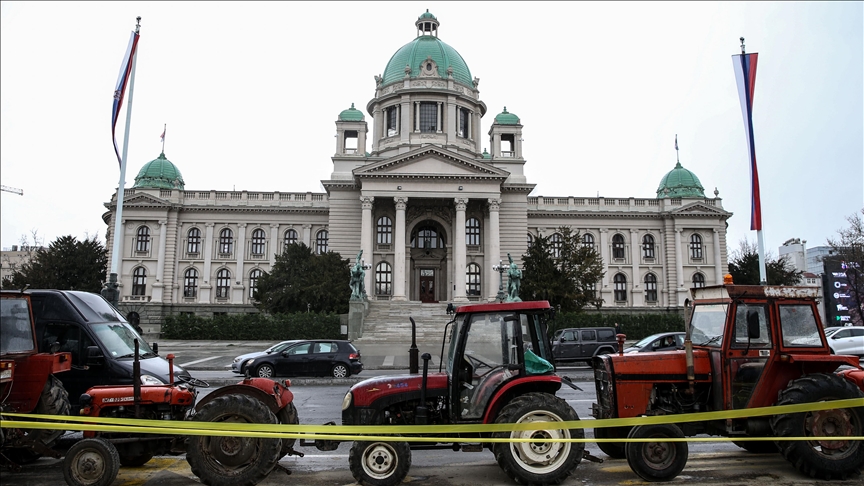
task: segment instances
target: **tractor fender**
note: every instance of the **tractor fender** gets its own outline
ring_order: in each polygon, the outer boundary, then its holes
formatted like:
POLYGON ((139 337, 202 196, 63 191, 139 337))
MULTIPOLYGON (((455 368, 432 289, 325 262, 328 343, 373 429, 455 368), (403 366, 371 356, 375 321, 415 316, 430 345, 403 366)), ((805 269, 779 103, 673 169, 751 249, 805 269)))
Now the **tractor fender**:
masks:
POLYGON ((488 404, 483 419, 484 424, 493 424, 498 413, 510 400, 513 395, 520 395, 531 392, 544 392, 553 394, 561 388, 561 378, 553 374, 547 375, 536 375, 519 378, 510 381, 505 384, 495 392, 488 404))
POLYGON ((858 369, 848 369, 837 373, 838 375, 851 382, 861 390, 864 391, 864 369, 856 368, 858 369))
POLYGON ((222 387, 212 392, 195 405, 196 414, 203 406, 219 397, 235 394, 248 396, 256 399, 267 406, 275 416, 286 406, 293 401, 293 394, 288 388, 284 387, 276 382, 268 379, 257 378, 249 380, 252 383, 246 384, 247 379, 237 384, 222 387))

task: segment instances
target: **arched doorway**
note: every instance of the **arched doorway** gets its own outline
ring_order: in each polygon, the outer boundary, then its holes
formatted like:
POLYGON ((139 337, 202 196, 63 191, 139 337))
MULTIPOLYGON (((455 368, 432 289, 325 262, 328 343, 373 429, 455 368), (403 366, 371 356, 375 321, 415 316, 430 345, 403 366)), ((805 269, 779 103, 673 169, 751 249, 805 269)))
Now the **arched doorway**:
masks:
POLYGON ((419 222, 412 231, 410 240, 411 264, 411 286, 410 299, 428 303, 434 303, 447 298, 447 290, 445 284, 447 280, 447 271, 448 251, 446 241, 447 235, 441 224, 432 219, 419 222))

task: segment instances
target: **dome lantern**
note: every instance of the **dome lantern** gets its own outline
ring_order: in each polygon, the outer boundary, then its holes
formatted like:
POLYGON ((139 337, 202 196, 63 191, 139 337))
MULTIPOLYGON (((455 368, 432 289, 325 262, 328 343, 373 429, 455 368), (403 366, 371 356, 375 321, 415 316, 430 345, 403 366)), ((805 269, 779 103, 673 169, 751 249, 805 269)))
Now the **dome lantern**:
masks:
POLYGON ((417 36, 430 35, 437 38, 438 34, 438 27, 440 24, 436 17, 427 10, 426 12, 420 15, 415 23, 418 29, 417 36))

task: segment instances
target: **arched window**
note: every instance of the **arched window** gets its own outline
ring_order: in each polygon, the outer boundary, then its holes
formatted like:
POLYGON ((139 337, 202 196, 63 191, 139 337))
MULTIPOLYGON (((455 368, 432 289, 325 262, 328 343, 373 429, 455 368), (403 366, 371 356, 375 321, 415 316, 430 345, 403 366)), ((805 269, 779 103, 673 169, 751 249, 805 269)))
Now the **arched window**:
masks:
POLYGON ((252 232, 251 245, 251 251, 252 255, 259 256, 264 254, 266 250, 266 239, 265 230, 258 228, 260 229, 256 229, 252 232))
POLYGON ((254 294, 257 289, 259 279, 263 275, 263 271, 259 269, 253 269, 249 275, 249 298, 254 298, 254 294))
POLYGON ((149 227, 145 226, 140 226, 137 231, 136 246, 136 251, 141 252, 148 252, 150 248, 150 231, 149 227))
POLYGON ((619 273, 615 275, 613 280, 614 284, 614 297, 615 301, 627 301, 627 280, 624 274, 619 273))
POLYGON ((229 294, 230 285, 231 279, 230 270, 223 268, 218 271, 217 274, 216 297, 219 298, 228 298, 229 294))
POLYGON ((466 269, 466 292, 468 296, 481 296, 481 274, 479 265, 475 263, 470 263, 466 269))
POLYGON ((532 234, 528 233, 527 236, 527 244, 529 247, 533 244, 534 240, 534 238, 532 234))
POLYGON ((444 244, 443 237, 439 238, 437 230, 431 226, 425 226, 417 229, 412 236, 411 243, 411 248, 424 248, 429 249, 444 248, 444 244))
POLYGON ((655 241, 653 235, 645 235, 642 240, 643 258, 655 258, 655 241))
POLYGON ((657 280, 656 276, 652 273, 647 273, 644 280, 645 290, 645 298, 647 302, 657 302, 658 298, 657 289, 657 280))
POLYGON ((230 255, 233 250, 233 232, 230 228, 225 228, 220 231, 219 242, 219 255, 230 255))
POLYGON ((702 245, 702 240, 701 236, 697 234, 693 234, 690 238, 690 253, 692 259, 702 259, 702 252, 703 254, 702 245))
POLYGON ((615 234, 612 239, 612 255, 614 259, 625 259, 625 242, 624 237, 620 234, 615 234))
POLYGON ((146 269, 143 267, 138 267, 133 270, 132 291, 132 296, 142 296, 146 295, 146 269))
POLYGON ((381 262, 376 266, 375 279, 375 295, 391 295, 392 289, 392 272, 390 264, 386 262, 381 262))
POLYGON ((328 230, 320 230, 316 235, 316 254, 323 254, 328 252, 329 234, 328 230))
POLYGON ((466 225, 466 245, 475 246, 480 246, 480 221, 477 219, 472 217, 467 220, 466 225))
POLYGON ((595 240, 593 235, 589 233, 586 233, 582 235, 582 246, 587 248, 594 249, 595 247, 595 240))
POLYGON ((284 234, 284 243, 286 246, 290 244, 296 244, 298 239, 298 234, 296 230, 292 229, 288 229, 284 234))
POLYGON ((377 244, 392 244, 392 221, 388 216, 383 216, 378 219, 377 226, 377 244))
POLYGON ((550 236, 550 248, 553 258, 560 258, 563 246, 563 239, 562 235, 558 233, 554 233, 554 234, 550 236))
POLYGON ((184 279, 183 296, 185 297, 192 298, 197 297, 198 281, 199 275, 197 269, 191 268, 187 269, 184 275, 184 279))
POLYGON ((191 228, 187 234, 187 253, 192 254, 196 254, 200 253, 201 239, 201 233, 200 229, 196 228, 191 228))
POLYGON ((705 287, 705 278, 703 274, 698 272, 693 275, 693 276, 692 280, 694 289, 695 288, 700 288, 705 287))

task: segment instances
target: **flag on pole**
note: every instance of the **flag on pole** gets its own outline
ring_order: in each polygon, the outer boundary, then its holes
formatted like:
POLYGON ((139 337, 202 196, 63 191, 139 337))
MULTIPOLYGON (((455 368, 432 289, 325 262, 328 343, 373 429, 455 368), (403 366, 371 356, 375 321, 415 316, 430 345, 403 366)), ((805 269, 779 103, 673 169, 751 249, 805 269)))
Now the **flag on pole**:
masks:
POLYGON ((163 130, 163 132, 160 137, 160 139, 163 143, 165 138, 167 127, 167 125, 163 130))
POLYGON ((677 141, 677 133, 675 136, 675 150, 678 151, 679 149, 677 141))
POLYGON ((748 150, 751 181, 751 230, 761 230, 762 226, 759 181, 756 162, 752 115, 753 102, 758 53, 733 55, 733 62, 745 128, 747 146, 748 150))
POLYGON ((127 49, 123 59, 115 88, 112 110, 112 139, 119 164, 122 166, 122 161, 117 144, 116 137, 116 126, 125 96, 126 88, 129 80, 134 58, 136 51, 139 34, 133 31, 131 35, 127 49))

